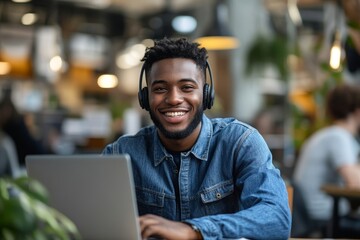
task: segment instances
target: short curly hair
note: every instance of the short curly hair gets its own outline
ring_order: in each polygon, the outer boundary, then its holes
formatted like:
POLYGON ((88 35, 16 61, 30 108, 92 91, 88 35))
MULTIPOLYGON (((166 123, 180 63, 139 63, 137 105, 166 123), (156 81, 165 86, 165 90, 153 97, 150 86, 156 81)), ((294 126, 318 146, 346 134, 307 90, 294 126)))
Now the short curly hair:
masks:
POLYGON ((331 89, 327 96, 327 112, 330 117, 334 120, 339 120, 347 118, 349 114, 353 113, 358 109, 360 109, 360 86, 347 84, 340 84, 331 89))
POLYGON ((186 38, 180 38, 174 39, 164 38, 160 40, 154 40, 154 46, 146 48, 145 54, 141 61, 144 61, 144 68, 146 73, 148 73, 155 62, 165 59, 172 58, 184 58, 193 60, 199 69, 201 69, 205 75, 207 64, 207 50, 204 48, 200 48, 200 44, 193 42, 188 41, 186 38))

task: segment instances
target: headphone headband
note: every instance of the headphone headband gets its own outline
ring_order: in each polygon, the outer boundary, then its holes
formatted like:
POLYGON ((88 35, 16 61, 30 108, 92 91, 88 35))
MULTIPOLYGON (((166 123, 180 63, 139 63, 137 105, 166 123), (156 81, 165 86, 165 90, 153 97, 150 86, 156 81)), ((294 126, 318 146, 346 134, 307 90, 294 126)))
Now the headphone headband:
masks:
POLYGON ((145 72, 145 62, 142 66, 140 73, 139 84, 139 88, 138 92, 139 94, 142 90, 142 81, 144 80, 142 80, 144 72, 145 72))

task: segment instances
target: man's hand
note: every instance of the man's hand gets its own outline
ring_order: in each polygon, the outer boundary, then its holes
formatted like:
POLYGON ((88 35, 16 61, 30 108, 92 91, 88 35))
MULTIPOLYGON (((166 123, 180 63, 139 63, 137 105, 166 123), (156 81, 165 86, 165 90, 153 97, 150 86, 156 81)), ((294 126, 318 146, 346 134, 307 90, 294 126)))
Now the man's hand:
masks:
POLYGON ((188 225, 184 223, 180 222, 171 221, 156 215, 147 214, 147 215, 140 216, 139 220, 140 222, 141 234, 143 239, 146 239, 150 237, 157 237, 170 240, 171 239, 181 240, 198 239, 202 239, 199 233, 195 231, 188 225))

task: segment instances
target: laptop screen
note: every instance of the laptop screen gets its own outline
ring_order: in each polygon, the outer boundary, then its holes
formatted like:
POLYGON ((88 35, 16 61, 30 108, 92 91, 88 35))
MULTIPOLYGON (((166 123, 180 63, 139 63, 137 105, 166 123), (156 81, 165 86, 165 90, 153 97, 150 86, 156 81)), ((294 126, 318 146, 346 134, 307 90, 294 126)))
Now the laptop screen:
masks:
POLYGON ((26 157, 26 165, 28 176, 40 181, 49 192, 49 205, 62 213, 72 220, 77 227, 83 239, 141 239, 138 221, 138 214, 130 158, 128 154, 116 155, 93 155, 30 155, 26 157))

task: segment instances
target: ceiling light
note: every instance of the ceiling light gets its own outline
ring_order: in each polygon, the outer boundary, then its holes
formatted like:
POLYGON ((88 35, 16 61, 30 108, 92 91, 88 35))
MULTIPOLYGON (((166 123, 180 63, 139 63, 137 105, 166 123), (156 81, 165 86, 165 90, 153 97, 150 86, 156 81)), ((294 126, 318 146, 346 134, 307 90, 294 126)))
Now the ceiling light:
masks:
POLYGON ((61 57, 59 56, 56 56, 52 57, 49 64, 50 64, 50 69, 55 72, 59 72, 61 69, 63 65, 63 62, 61 57))
POLYGON ((329 65, 332 69, 336 71, 340 71, 341 69, 342 52, 341 37, 339 22, 339 14, 340 16, 342 10, 341 9, 340 2, 337 2, 337 8, 335 14, 335 26, 334 37, 330 51, 330 54, 329 65))
POLYGON ((297 5, 297 0, 288 0, 288 4, 287 4, 289 16, 293 23, 297 26, 301 26, 302 24, 302 20, 299 9, 297 5))
POLYGON ((32 1, 30 0, 12 0, 12 2, 17 3, 27 3, 32 1))
POLYGON ((117 86, 118 84, 118 79, 115 75, 111 74, 104 74, 100 76, 99 77, 97 81, 98 86, 102 88, 113 88, 117 86))
POLYGON ((222 0, 219 0, 215 6, 214 11, 214 15, 213 21, 209 28, 202 37, 195 40, 197 42, 203 47, 204 47, 208 50, 228 50, 237 48, 239 45, 238 39, 231 34, 228 28, 226 19, 228 15, 226 7, 222 0))
POLYGON ((25 25, 31 25, 35 23, 37 19, 37 15, 34 13, 27 13, 23 15, 21 19, 22 24, 25 25))
POLYGON ((204 37, 199 38, 195 41, 197 42, 203 47, 204 47, 208 50, 227 50, 234 49, 238 47, 238 41, 232 37, 224 36, 206 36, 204 37))
POLYGON ((177 32, 182 33, 189 33, 193 32, 196 28, 197 26, 197 22, 195 18, 191 16, 176 16, 172 21, 172 26, 177 32))
POLYGON ((338 31, 335 36, 335 39, 331 48, 330 53, 330 58, 329 63, 330 67, 334 70, 339 70, 341 65, 341 50, 342 52, 341 45, 340 35, 338 31))

